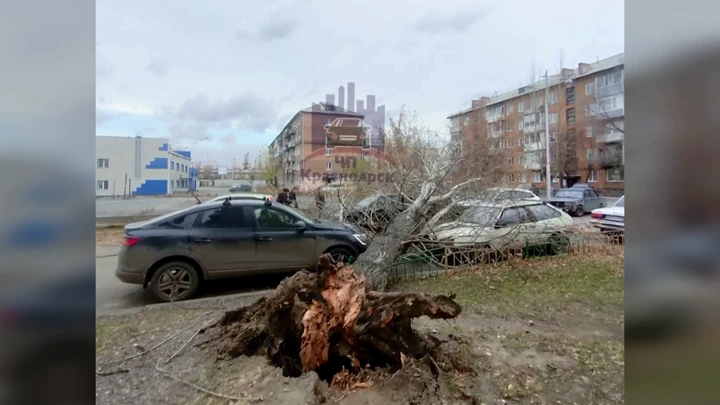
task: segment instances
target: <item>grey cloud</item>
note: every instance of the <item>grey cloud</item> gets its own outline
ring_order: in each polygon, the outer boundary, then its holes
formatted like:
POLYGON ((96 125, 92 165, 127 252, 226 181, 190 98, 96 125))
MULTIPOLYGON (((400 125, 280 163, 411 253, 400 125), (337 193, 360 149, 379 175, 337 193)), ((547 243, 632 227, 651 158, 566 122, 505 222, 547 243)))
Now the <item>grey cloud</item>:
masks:
POLYGON ((167 63, 163 60, 159 59, 154 59, 148 64, 146 68, 151 72, 157 76, 162 77, 167 76, 169 72, 169 67, 167 63))
POLYGON ((428 33, 438 33, 445 32, 462 33, 467 31, 477 22, 489 14, 485 11, 478 10, 470 11, 464 10, 455 13, 442 15, 443 14, 430 13, 416 22, 414 28, 418 31, 428 33))
POLYGON ((236 34, 236 39, 239 41, 244 41, 248 40, 252 38, 252 33, 244 29, 239 29, 236 34))
POLYGON ((202 94, 190 98, 184 101, 176 111, 172 112, 166 109, 161 110, 158 117, 167 121, 172 135, 190 139, 203 139, 211 134, 212 130, 233 128, 248 131, 261 132, 274 127, 277 115, 275 106, 269 101, 257 95, 249 93, 221 101, 211 101, 206 95, 202 94))
POLYGON ((269 42, 287 37, 293 33, 298 28, 294 21, 290 20, 274 20, 261 26, 258 30, 258 36, 262 41, 269 42))

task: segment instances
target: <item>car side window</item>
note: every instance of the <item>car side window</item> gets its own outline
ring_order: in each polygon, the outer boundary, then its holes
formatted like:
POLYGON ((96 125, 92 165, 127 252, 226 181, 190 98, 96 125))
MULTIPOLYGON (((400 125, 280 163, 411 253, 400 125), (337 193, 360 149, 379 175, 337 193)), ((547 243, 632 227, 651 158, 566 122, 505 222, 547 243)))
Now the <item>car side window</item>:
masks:
POLYGON ((510 192, 512 200, 519 200, 532 198, 534 195, 530 193, 524 191, 520 191, 518 190, 519 191, 514 191, 510 192))
POLYGON ((543 204, 541 205, 533 205, 528 207, 531 212, 537 221, 542 221, 560 217, 561 213, 543 204))
POLYGON ((203 211, 197 227, 206 228, 247 228, 247 227, 242 207, 236 206, 224 206, 222 207, 216 208, 203 211))
POLYGON ((295 224, 298 220, 293 216, 284 212, 270 208, 264 207, 254 209, 254 213, 257 223, 257 227, 260 229, 295 229, 295 224))
POLYGON ((595 190, 590 190, 590 195, 592 198, 596 198, 599 197, 595 190))
POLYGON ((589 190, 585 190, 584 193, 584 198, 590 198, 591 196, 591 194, 589 190))
POLYGON ((512 195, 507 191, 502 191, 497 194, 496 197, 497 200, 505 200, 512 199, 512 195))
POLYGON ((520 207, 515 207, 513 208, 508 208, 504 210, 499 220, 498 221, 498 225, 506 227, 509 227, 530 221, 524 208, 520 207))
POLYGON ((195 222, 198 215, 198 212, 192 213, 177 217, 173 219, 160 223, 159 226, 164 228, 179 229, 191 229, 195 222))

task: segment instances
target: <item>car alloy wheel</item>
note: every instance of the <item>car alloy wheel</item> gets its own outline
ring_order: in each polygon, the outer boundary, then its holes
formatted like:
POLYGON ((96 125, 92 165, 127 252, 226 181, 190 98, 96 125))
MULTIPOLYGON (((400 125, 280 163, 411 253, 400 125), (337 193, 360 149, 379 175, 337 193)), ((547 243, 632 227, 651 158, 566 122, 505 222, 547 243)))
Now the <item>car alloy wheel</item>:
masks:
POLYGON ((167 302, 184 300, 193 294, 197 288, 198 281, 197 276, 193 270, 186 267, 185 263, 174 263, 164 268, 159 269, 153 277, 151 284, 154 292, 160 299, 167 302))
POLYGON ((584 210, 582 206, 578 206, 575 211, 575 215, 578 217, 582 217, 584 214, 584 210))

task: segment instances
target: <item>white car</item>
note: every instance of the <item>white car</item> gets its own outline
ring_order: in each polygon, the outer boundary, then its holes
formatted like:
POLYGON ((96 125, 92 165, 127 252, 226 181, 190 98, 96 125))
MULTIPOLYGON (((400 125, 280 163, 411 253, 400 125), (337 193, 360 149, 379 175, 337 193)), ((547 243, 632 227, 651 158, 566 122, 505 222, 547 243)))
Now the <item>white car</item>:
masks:
POLYGON ((602 208, 596 209, 591 212, 591 223, 594 227, 599 229, 603 233, 609 234, 614 233, 624 233, 624 195, 611 207, 602 208))
POLYGON ((569 237, 563 233, 572 226, 573 222, 571 217, 567 213, 540 201, 527 200, 523 201, 510 201, 478 202, 467 207, 461 215, 451 222, 445 223, 435 227, 429 235, 437 240, 453 246, 468 246, 477 245, 490 247, 494 249, 516 248, 520 249, 527 246, 556 245, 569 244, 569 237))
POLYGON ((251 199, 266 200, 273 201, 273 196, 269 195, 260 194, 254 193, 234 193, 232 194, 224 195, 216 197, 206 202, 207 203, 219 201, 222 201, 229 198, 230 200, 251 199))

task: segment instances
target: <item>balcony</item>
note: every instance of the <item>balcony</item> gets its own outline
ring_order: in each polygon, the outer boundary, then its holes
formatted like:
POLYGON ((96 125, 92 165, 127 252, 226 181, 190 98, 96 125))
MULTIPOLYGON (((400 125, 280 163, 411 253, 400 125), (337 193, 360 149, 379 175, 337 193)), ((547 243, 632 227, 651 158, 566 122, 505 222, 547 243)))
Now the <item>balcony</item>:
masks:
POLYGON ((540 170, 542 169, 542 165, 541 163, 532 161, 533 162, 528 162, 526 161, 525 165, 524 163, 524 168, 528 170, 540 170))
POLYGON ((624 92, 624 82, 620 82, 622 83, 617 83, 612 85, 600 88, 597 88, 595 92, 596 98, 602 98, 619 94, 624 92))
POLYGON ((486 114, 486 121, 489 123, 497 122, 503 119, 503 114, 486 114))
POLYGON ((612 130, 606 134, 598 135, 596 139, 597 143, 611 143, 624 142, 624 133, 616 130, 612 130))
POLYGON ((623 152, 622 147, 612 147, 607 149, 606 149, 604 153, 600 156, 599 160, 600 166, 605 167, 614 167, 622 165, 624 162, 624 156, 623 152))
POLYGON ((541 151, 545 150, 545 145, 544 136, 543 139, 539 142, 529 142, 524 144, 524 151, 527 152, 534 152, 541 151))

